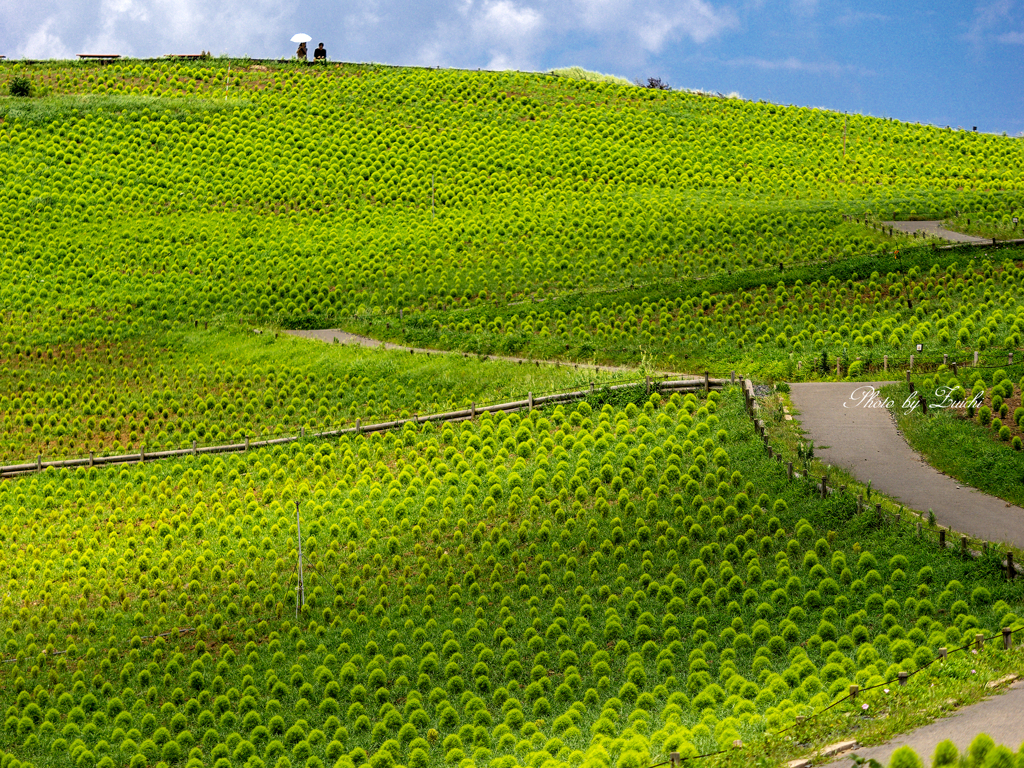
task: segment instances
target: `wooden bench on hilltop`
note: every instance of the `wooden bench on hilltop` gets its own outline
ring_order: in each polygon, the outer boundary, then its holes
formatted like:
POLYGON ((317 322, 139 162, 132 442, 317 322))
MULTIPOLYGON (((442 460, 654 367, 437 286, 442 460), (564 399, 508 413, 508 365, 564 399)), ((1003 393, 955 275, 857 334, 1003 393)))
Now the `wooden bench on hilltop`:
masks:
POLYGON ((95 61, 105 65, 121 58, 121 55, 117 54, 83 54, 81 53, 76 55, 80 60, 87 61, 95 61))

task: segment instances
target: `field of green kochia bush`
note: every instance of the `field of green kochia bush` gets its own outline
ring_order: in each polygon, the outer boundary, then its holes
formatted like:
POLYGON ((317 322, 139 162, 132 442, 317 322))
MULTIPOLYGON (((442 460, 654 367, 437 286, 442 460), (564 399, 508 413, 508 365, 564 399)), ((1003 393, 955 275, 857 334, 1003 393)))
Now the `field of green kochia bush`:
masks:
POLYGON ((992 255, 961 250, 953 254, 906 251, 902 261, 876 259, 863 261, 860 274, 846 263, 783 272, 775 283, 766 271, 715 281, 734 289, 709 292, 700 283, 586 297, 573 297, 540 303, 425 314, 401 325, 381 319, 349 320, 342 324, 361 332, 421 344, 480 353, 513 352, 541 357, 597 358, 618 361, 636 360, 639 349, 660 363, 692 369, 756 371, 769 378, 799 379, 820 370, 820 360, 843 358, 845 372, 859 359, 861 369, 881 368, 884 355, 904 365, 920 342, 928 351, 917 359, 940 358, 944 352, 961 361, 972 360, 974 351, 1006 361, 1006 351, 1020 346, 1024 312, 1020 250, 1012 249, 992 255))
POLYGON ((964 765, 974 768, 985 766, 1009 766, 1019 762, 1024 755, 1024 748, 1015 754, 1012 748, 1002 744, 997 745, 992 738, 984 733, 980 733, 972 740, 969 747, 961 752, 951 740, 944 740, 938 744, 931 758, 927 754, 920 756, 909 746, 903 746, 894 751, 888 764, 888 768, 922 768, 929 764, 936 768, 941 768, 945 766, 964 765))
POLYGON ((57 63, 25 69, 15 63, 0 69, 0 85, 23 71, 49 90, 44 98, 0 100, 0 152, 6 160, 0 202, 10 214, 0 228, 0 254, 7 277, 0 296, 9 316, 5 343, 14 346, 50 340, 123 339, 162 326, 223 318, 261 323, 304 324, 307 319, 501 305, 525 299, 723 275, 752 267, 800 264, 892 253, 894 240, 843 219, 843 214, 946 215, 958 211, 993 217, 1022 208, 1019 141, 864 117, 850 117, 846 155, 841 149, 845 118, 837 113, 521 73, 478 73, 341 65, 312 72, 289 66, 250 66, 243 62, 123 62, 103 68, 57 63))
POLYGON ((148 451, 229 442, 351 426, 360 418, 364 424, 465 408, 474 401, 481 405, 520 399, 523 394, 577 389, 593 382, 599 385, 625 374, 517 365, 452 356, 436 357, 353 347, 314 345, 274 333, 254 334, 235 330, 169 332, 127 341, 16 347, 0 371, 0 466, 30 459, 131 452, 144 446, 148 451))
MULTIPOLYGON (((999 225, 1023 207, 1020 141, 863 117, 846 118, 830 112, 522 73, 482 73, 342 65, 316 69, 238 61, 122 62, 103 67, 74 63, 0 64, 0 91, 13 76, 28 76, 40 97, 0 99, 0 319, 0 460, 184 445, 393 417, 582 386, 597 376, 572 370, 326 347, 276 336, 275 329, 335 325, 457 349, 718 368, 779 378, 812 358, 907 356, 917 343, 966 355, 1020 345, 1020 253, 944 252, 843 219, 954 215, 999 225)), ((1016 622, 1023 587, 1002 580, 995 556, 968 561, 927 549, 890 518, 859 514, 849 493, 821 500, 762 456, 736 391, 721 394, 602 402, 320 443, 311 441, 248 454, 20 477, 0 483, 0 766, 287 768, 558 765, 645 768, 675 750, 688 755, 760 739, 831 703, 854 683, 868 685, 932 660, 936 650, 1016 622), (297 611, 296 502, 302 517, 306 604, 297 611)), ((913 695, 973 679, 962 654, 911 679, 913 695)))
MULTIPOLYGON (((361 765, 540 765, 550 760, 596 766, 653 764, 670 751, 697 753, 779 729, 843 696, 852 681, 867 686, 928 663, 939 648, 1012 623, 1021 588, 1001 580, 998 563, 927 552, 897 529, 855 518, 854 498, 840 495, 822 504, 810 486, 787 483, 781 466, 762 456, 736 390, 721 396, 652 398, 623 408, 595 403, 376 436, 302 445, 230 457, 28 477, 0 484, 6 591, 0 609, 3 625, 4 751, 19 761, 43 765, 361 765), (307 603, 296 616, 296 501, 302 512, 307 603)), ((952 662, 934 674, 967 674, 952 662)))

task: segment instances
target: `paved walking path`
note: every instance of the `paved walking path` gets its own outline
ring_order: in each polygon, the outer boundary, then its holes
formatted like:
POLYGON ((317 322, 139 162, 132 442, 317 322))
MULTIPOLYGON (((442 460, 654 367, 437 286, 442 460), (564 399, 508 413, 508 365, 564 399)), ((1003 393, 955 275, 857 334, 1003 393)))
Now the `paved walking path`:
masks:
POLYGON ((943 228, 940 221, 884 221, 882 224, 908 234, 916 232, 922 232, 926 235, 957 243, 976 243, 980 244, 991 243, 990 239, 967 235, 943 228))
POLYGON ((1024 547, 1024 510, 995 497, 962 485, 954 479, 937 471, 912 450, 898 431, 888 410, 883 407, 868 407, 866 387, 879 387, 880 383, 840 383, 795 383, 791 385, 791 398, 806 436, 814 441, 816 457, 825 463, 846 468, 861 481, 921 512, 933 509, 938 524, 987 541, 1024 547))
POLYGON ((876 760, 886 767, 893 752, 901 746, 908 745, 915 750, 926 766, 931 764, 936 745, 949 738, 963 754, 978 733, 987 733, 998 744, 1003 744, 1015 752, 1024 740, 1024 718, 1020 715, 1024 707, 1024 681, 1018 681, 1010 686, 1005 693, 977 704, 966 707, 946 717, 878 746, 856 749, 828 763, 826 768, 838 768, 842 766, 850 766, 854 755, 876 760))
MULTIPOLYGON (((314 339, 328 343, 337 343, 376 348, 383 346, 387 350, 408 351, 422 354, 459 355, 467 358, 471 353, 412 347, 386 342, 336 329, 320 329, 318 330, 286 330, 285 333, 304 338, 314 339)), ((635 372, 637 368, 625 366, 612 366, 592 364, 574 363, 563 361, 539 360, 511 356, 487 355, 486 359, 508 362, 552 365, 609 372, 635 372)))

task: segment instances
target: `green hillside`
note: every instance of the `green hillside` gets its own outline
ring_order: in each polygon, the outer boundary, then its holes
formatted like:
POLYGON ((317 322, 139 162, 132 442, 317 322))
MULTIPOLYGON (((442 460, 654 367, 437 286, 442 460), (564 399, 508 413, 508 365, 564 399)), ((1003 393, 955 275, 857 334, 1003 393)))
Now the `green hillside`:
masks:
MULTIPOLYGON (((1 607, 4 631, 5 750, 31 765, 359 765, 540 765, 550 760, 595 766, 655 764, 670 751, 694 754, 761 737, 827 705, 855 681, 866 687, 929 663, 938 648, 1016 621, 1005 601, 1020 598, 991 565, 925 551, 913 541, 851 520, 852 496, 819 504, 809 486, 787 484, 784 471, 757 448, 738 393, 708 399, 653 396, 642 408, 582 405, 445 427, 407 428, 399 434, 299 445, 238 456, 34 477, 0 485, 7 594, 1 607), (306 605, 296 614, 296 502, 303 511, 306 605), (846 536, 828 529, 853 524, 846 536)), ((953 665, 933 670, 940 678, 967 673, 953 665)))
MULTIPOLYGON (((1020 661, 989 646, 918 673, 901 691, 874 690, 800 726, 799 742, 776 735, 840 700, 852 683, 869 687, 1019 620, 1022 586, 1005 580, 994 552, 975 560, 924 546, 893 505, 861 515, 851 491, 823 499, 764 455, 737 387, 707 394, 612 394, 600 385, 618 378, 638 382, 655 367, 738 372, 769 379, 821 376, 820 359, 856 378, 887 353, 899 359, 922 342, 931 354, 1004 354, 1021 342, 1019 251, 944 251, 877 228, 889 216, 961 217, 999 229, 1022 206, 1020 141, 864 117, 545 75, 210 60, 0 64, 0 91, 16 76, 29 77, 36 96, 0 98, 0 463, 231 441, 371 422, 596 385, 586 402, 365 436, 310 440, 237 454, 25 475, 0 481, 0 767, 503 768, 648 768, 668 758, 752 745, 766 765, 798 755, 816 740, 926 716, 1020 661), (335 326, 467 353, 428 355, 323 345, 286 336, 284 329, 335 326), (492 352, 637 365, 627 373, 484 359, 492 352), (305 604, 298 607, 297 507, 301 517, 305 604)), ((1019 403, 1019 372, 1010 366, 988 394, 992 409, 1019 403)))
POLYGON ((689 279, 783 262, 789 265, 892 251, 891 239, 842 218, 842 214, 945 216, 961 210, 992 218, 1020 209, 1021 143, 1014 140, 829 112, 521 73, 481 73, 341 65, 318 69, 211 60, 203 63, 129 62, 103 67, 63 64, 2 67, 0 83, 26 73, 47 96, 3 100, 0 150, 6 160, 0 199, 9 215, 0 234, 8 280, 0 297, 15 317, 9 332, 35 340, 123 337, 147 326, 220 317, 265 323, 304 324, 351 314, 503 304, 525 298, 689 279))

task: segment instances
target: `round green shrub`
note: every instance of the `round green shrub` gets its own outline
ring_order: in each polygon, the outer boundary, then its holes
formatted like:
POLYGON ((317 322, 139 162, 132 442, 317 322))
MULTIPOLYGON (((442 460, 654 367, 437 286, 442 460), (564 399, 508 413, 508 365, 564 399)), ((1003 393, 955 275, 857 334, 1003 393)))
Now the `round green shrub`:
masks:
POLYGON ((932 763, 933 768, 945 768, 948 766, 956 766, 959 762, 960 755, 956 745, 949 739, 940 742, 937 746, 933 754, 932 763))
POLYGON ((28 97, 32 95, 32 85, 30 80, 23 76, 15 76, 8 82, 8 92, 11 97, 28 97))
POLYGON ((891 768, 924 768, 922 761, 915 751, 911 747, 904 745, 893 752, 888 765, 891 768))

